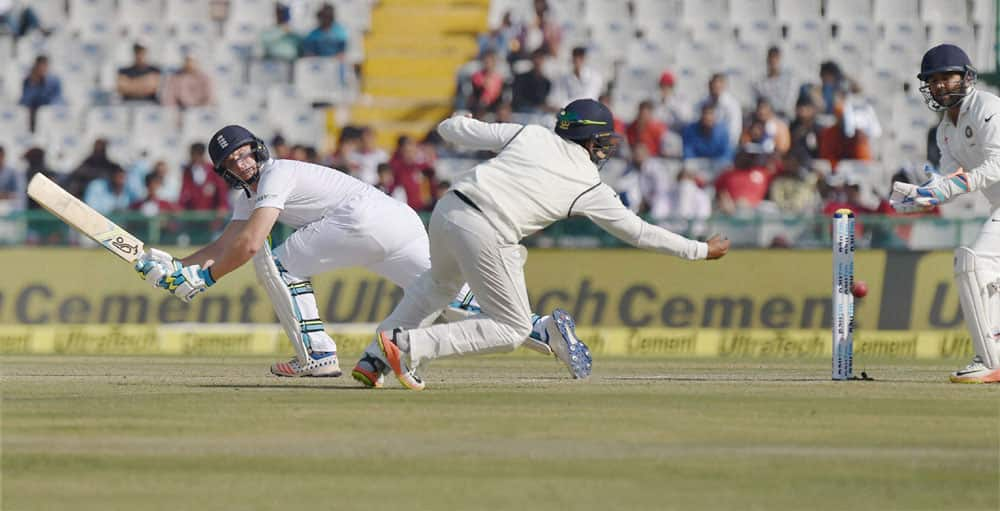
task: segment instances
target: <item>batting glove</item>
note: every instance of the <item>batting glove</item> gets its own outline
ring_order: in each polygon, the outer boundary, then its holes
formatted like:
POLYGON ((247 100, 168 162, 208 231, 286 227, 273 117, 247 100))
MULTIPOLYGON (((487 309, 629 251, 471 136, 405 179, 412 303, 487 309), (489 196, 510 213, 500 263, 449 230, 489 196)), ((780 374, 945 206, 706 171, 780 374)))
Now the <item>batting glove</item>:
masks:
POLYGON ((154 287, 159 287, 159 283, 164 277, 173 273, 183 268, 182 263, 167 252, 154 248, 150 248, 148 252, 144 252, 135 263, 134 268, 141 278, 154 287))
POLYGON ((215 281, 211 274, 210 270, 197 265, 186 266, 166 276, 158 282, 158 286, 169 291, 175 296, 187 303, 191 302, 195 296, 207 290, 207 288, 213 285, 215 281))

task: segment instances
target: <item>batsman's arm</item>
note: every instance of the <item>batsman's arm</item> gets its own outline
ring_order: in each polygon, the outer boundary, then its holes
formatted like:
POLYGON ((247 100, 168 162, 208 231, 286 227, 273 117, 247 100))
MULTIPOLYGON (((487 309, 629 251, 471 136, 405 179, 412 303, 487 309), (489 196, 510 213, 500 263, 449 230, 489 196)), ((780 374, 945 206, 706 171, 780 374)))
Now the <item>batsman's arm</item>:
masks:
POLYGON ((986 157, 982 164, 972 169, 962 169, 951 153, 940 129, 937 133, 937 142, 941 152, 940 170, 948 180, 943 183, 948 200, 955 196, 987 188, 1000 181, 1000 128, 999 123, 987 123, 983 124, 982 132, 983 150, 986 157))
POLYGON ((218 238, 202 248, 181 260, 182 265, 186 266, 195 265, 204 266, 208 260, 213 260, 217 261, 222 257, 225 247, 231 245, 248 221, 244 220, 233 220, 228 223, 223 232, 218 238))
POLYGON ((248 261, 264 246, 281 210, 273 207, 257 207, 245 223, 233 237, 232 241, 222 247, 222 253, 210 268, 211 274, 214 280, 218 280, 225 275, 240 267, 248 261))
POLYGON ((635 247, 669 254, 689 260, 706 259, 709 255, 709 244, 689 239, 644 221, 622 204, 617 195, 608 185, 601 183, 578 197, 571 210, 569 215, 582 215, 592 220, 603 229, 621 240, 635 247))

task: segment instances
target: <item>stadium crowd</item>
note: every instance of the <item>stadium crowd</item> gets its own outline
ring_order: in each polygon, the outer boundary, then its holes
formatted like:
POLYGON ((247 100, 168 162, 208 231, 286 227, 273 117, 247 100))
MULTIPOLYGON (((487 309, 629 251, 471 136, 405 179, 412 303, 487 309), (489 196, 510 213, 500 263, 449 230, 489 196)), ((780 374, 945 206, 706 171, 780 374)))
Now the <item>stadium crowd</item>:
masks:
MULTIPOLYGON (((747 84, 750 90, 735 95, 727 73, 715 70, 702 85, 683 82, 684 76, 666 65, 640 89, 656 93, 622 102, 632 91, 619 66, 592 65, 590 47, 570 45, 547 0, 533 0, 533 14, 505 12, 497 25, 478 37, 478 56, 457 72, 454 109, 489 121, 552 124, 555 111, 570 101, 588 96, 611 106, 622 141, 616 156, 606 164, 604 175, 628 206, 663 223, 681 226, 716 215, 816 215, 847 206, 861 213, 895 215, 885 200, 891 180, 922 181, 924 153, 907 159, 878 161, 878 139, 884 135, 880 115, 863 89, 865 77, 849 76, 837 61, 823 61, 813 79, 803 80, 785 64, 782 46, 772 45, 760 56, 756 74, 747 84), (700 97, 677 93, 701 88, 700 97)), ((35 172, 47 173, 103 213, 130 210, 153 216, 170 211, 229 211, 226 183, 213 173, 202 142, 189 143, 184 161, 168 161, 147 150, 115 159, 108 139, 98 137, 80 163, 54 171, 41 144, 14 155, 0 147, 0 198, 8 212, 30 207, 24 196, 25 183, 35 172)), ((335 146, 290 143, 280 129, 267 139, 275 157, 305 160, 333 167, 378 187, 419 211, 429 211, 448 186, 449 176, 488 154, 465 153, 442 144, 433 131, 422 137, 400 136, 395 148, 378 147, 372 126, 348 125, 341 128, 335 146)), ((219 104, 227 99, 215 76, 203 68, 196 52, 183 52, 173 67, 152 60, 141 38, 130 43, 132 64, 117 69, 113 90, 85 97, 92 104, 158 105, 181 111, 219 104)), ((290 6, 274 2, 274 22, 257 33, 249 59, 289 63, 306 56, 337 59, 343 73, 361 72, 345 56, 351 36, 339 22, 333 4, 323 4, 313 13, 316 27, 304 34, 293 29, 290 6)), ((29 109, 29 129, 36 129, 36 115, 43 107, 79 101, 64 93, 64 81, 49 68, 52 55, 38 54, 22 80, 19 104, 29 109)), ((14 41, 49 36, 50 28, 29 8, 13 8, 11 1, 0 1, 1 35, 14 41)), ((936 164, 934 143, 927 144, 926 160, 936 164)), ((918 145, 934 139, 931 131, 918 145)), ((905 87, 899 94, 916 94, 905 87)))

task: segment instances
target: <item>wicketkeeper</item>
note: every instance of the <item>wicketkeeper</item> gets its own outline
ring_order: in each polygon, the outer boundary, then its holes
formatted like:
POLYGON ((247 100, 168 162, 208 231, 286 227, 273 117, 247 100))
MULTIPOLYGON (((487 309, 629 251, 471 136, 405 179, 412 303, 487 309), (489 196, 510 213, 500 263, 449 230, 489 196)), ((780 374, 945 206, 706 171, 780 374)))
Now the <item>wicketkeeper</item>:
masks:
POLYGON ((957 383, 1000 383, 1000 184, 1000 98, 992 94, 975 88, 977 73, 966 53, 958 47, 950 44, 942 44, 927 51, 923 57, 918 77, 923 83, 921 91, 929 107, 936 112, 945 112, 938 127, 936 141, 941 153, 940 168, 942 175, 934 175, 931 180, 919 186, 900 182, 894 183, 891 202, 896 210, 915 211, 934 207, 958 195, 981 191, 991 204, 991 217, 987 219, 972 246, 956 248, 954 262, 955 277, 962 310, 969 330, 976 355, 968 366, 951 374, 950 381, 957 383))

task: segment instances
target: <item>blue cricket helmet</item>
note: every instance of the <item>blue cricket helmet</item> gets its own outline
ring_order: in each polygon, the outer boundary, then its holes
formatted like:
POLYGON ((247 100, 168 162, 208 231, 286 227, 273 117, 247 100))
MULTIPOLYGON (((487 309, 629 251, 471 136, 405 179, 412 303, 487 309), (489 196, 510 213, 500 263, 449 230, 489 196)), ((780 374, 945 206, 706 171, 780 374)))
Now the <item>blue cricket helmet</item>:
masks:
POLYGON ((558 112, 555 129, 555 133, 565 139, 584 145, 591 141, 595 142, 592 147, 588 148, 593 162, 599 163, 608 158, 614 150, 620 137, 614 132, 614 119, 610 110, 600 102, 590 99, 578 99, 568 104, 558 112), (597 150, 603 152, 603 157, 596 154, 597 150))
POLYGON ((921 70, 917 76, 924 84, 919 88, 931 110, 942 111, 957 105, 973 90, 977 77, 977 72, 966 52, 956 45, 944 43, 936 46, 927 51, 924 55, 921 62, 921 70), (960 90, 939 94, 941 100, 934 98, 928 82, 935 73, 957 73, 962 75, 962 85, 960 90))
POLYGON ((245 190, 249 197, 249 191, 246 187, 256 181, 259 177, 259 171, 250 181, 245 182, 227 170, 224 165, 226 158, 239 148, 245 145, 250 145, 255 159, 260 166, 270 158, 269 152, 264 142, 247 129, 237 125, 228 125, 216 132, 211 138, 208 145, 208 151, 213 164, 214 171, 226 180, 231 187, 245 190))

